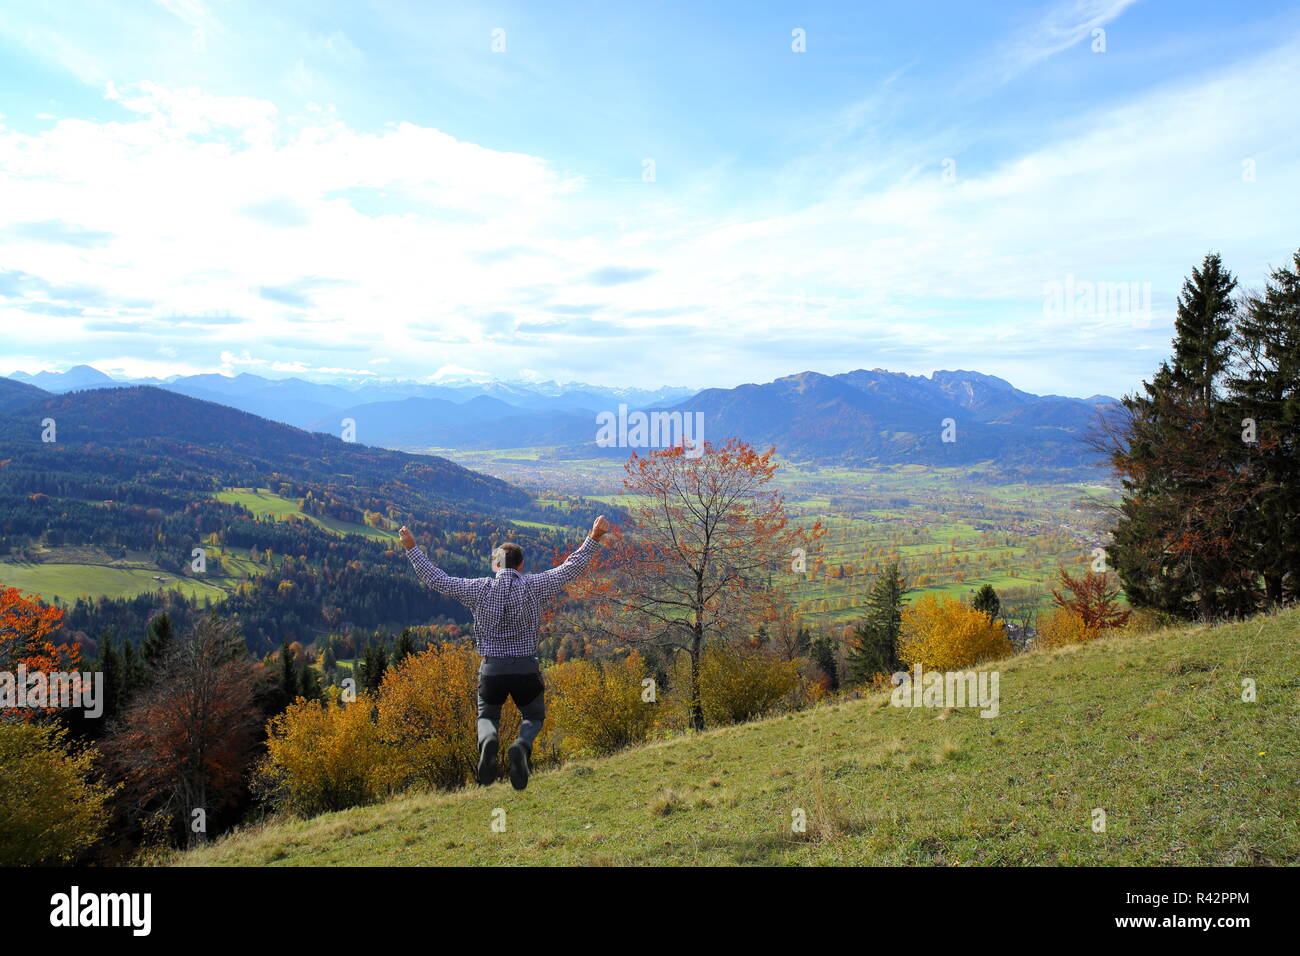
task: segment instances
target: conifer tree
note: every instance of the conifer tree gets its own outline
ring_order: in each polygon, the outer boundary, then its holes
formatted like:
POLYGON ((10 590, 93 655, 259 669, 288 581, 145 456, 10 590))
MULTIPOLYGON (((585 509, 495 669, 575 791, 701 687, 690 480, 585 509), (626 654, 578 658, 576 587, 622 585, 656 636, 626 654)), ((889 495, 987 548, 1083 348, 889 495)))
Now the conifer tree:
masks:
POLYGON ((382 682, 383 677, 388 667, 388 659, 386 651, 382 645, 375 641, 367 647, 364 659, 361 664, 360 685, 367 691, 372 693, 377 692, 382 682))
POLYGON ((1237 284, 1235 277, 1223 267, 1220 255, 1210 252, 1185 281, 1177 302, 1171 381, 1173 387, 1188 389, 1205 417, 1209 416, 1218 398, 1218 387, 1228 367, 1236 310, 1233 294, 1237 284))
POLYGON ((972 600, 972 607, 987 614, 991 620, 996 620, 1001 612, 1001 603, 996 591, 991 585, 986 583, 979 588, 972 600))
POLYGON ((840 686, 839 671, 831 638, 824 634, 812 639, 809 648, 810 661, 826 676, 829 690, 833 692, 838 691, 840 686))
POLYGON ((1249 482, 1242 469, 1245 452, 1221 393, 1230 353, 1227 344, 1235 326, 1236 308, 1230 296, 1236 283, 1215 254, 1209 254, 1185 283, 1179 298, 1172 362, 1163 363, 1141 392, 1123 399, 1126 415, 1119 428, 1111 433, 1108 449, 1125 491, 1108 556, 1133 606, 1154 608, 1185 618, 1238 613, 1251 576, 1243 546, 1243 509, 1248 506, 1249 482))
POLYGON ((122 661, 114 645, 115 641, 111 631, 106 631, 101 635, 98 668, 103 674, 104 688, 103 724, 105 725, 120 714, 125 707, 128 700, 128 690, 126 684, 126 677, 122 661))
POLYGON ((281 646, 281 666, 280 687, 283 698, 287 705, 295 701, 300 694, 301 689, 295 664, 295 654, 286 640, 281 646))
POLYGON ((159 613, 149 621, 144 642, 141 649, 146 666, 152 671, 156 671, 166 654, 175 645, 175 637, 173 625, 167 612, 159 613))
POLYGON ((1273 270, 1262 292, 1246 296, 1234 343, 1235 374, 1228 382, 1233 424, 1240 427, 1254 493, 1244 516, 1249 525, 1249 562, 1259 570, 1266 603, 1272 605, 1300 596, 1300 500, 1295 491, 1300 488, 1300 250, 1292 256, 1292 265, 1273 270))
POLYGON ((867 614, 854 628, 853 645, 846 662, 849 681, 854 684, 866 682, 879 673, 889 674, 899 670, 901 665, 897 653, 897 642, 901 627, 901 615, 903 600, 908 588, 897 563, 889 563, 876 580, 866 602, 867 614))
POLYGON ((394 667, 401 663, 405 658, 411 655, 415 652, 414 640, 410 628, 408 627, 403 629, 395 645, 391 663, 394 667))

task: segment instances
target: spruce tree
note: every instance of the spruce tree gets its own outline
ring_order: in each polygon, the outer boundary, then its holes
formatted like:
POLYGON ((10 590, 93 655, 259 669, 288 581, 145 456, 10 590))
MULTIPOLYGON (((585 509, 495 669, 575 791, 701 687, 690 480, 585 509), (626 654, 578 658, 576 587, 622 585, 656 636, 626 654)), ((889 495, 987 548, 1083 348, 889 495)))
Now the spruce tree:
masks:
POLYGON ((1273 269, 1262 293, 1248 295, 1233 343, 1237 374, 1228 381, 1233 423, 1239 427, 1253 483, 1253 498, 1244 513, 1248 524, 1248 558, 1262 580, 1265 600, 1270 606, 1300 596, 1300 507, 1295 490, 1300 488, 1300 250, 1292 256, 1292 266, 1273 269))
POLYGON ((1228 367, 1236 307, 1233 296, 1238 281, 1223 266, 1218 253, 1209 253, 1185 281, 1177 302, 1171 383, 1176 388, 1188 388, 1199 404, 1203 416, 1208 416, 1217 400, 1219 383, 1228 367))
POLYGON ((300 694, 301 689, 295 664, 295 655, 287 641, 282 643, 281 654, 281 665, 280 688, 282 696, 287 705, 293 703, 300 694))
POLYGON ((855 625, 853 643, 846 662, 849 682, 856 684, 866 682, 879 673, 890 674, 900 669, 901 665, 897 655, 897 644, 900 631, 903 600, 908 588, 897 563, 889 563, 873 585, 867 600, 867 613, 863 620, 855 625))
POLYGON ((326 637, 322 654, 321 666, 326 682, 330 684, 337 683, 338 662, 332 639, 326 637))
POLYGON ((142 655, 147 667, 152 671, 156 671, 167 653, 175 644, 174 626, 165 611, 153 617, 149 622, 142 648, 142 655))
POLYGON ((818 636, 811 641, 809 648, 810 661, 827 677, 829 691, 834 692, 839 690, 840 683, 837 662, 831 638, 824 634, 818 636))
POLYGON ((372 693, 377 692, 382 682, 383 677, 388 667, 388 659, 386 651, 382 645, 376 642, 371 644, 367 647, 364 659, 361 665, 361 678, 360 683, 365 690, 372 693))
POLYGON ((1123 497, 1108 556, 1133 606, 1154 608, 1182 617, 1210 618, 1239 612, 1251 573, 1245 565, 1240 515, 1250 491, 1242 468, 1245 452, 1220 391, 1230 359, 1229 340, 1235 327, 1236 308, 1231 296, 1236 283, 1215 254, 1209 254, 1187 280, 1179 297, 1172 361, 1163 364, 1141 392, 1123 399, 1126 417, 1109 445, 1111 460, 1122 480, 1123 497))
POLYGON ((148 673, 145 661, 134 645, 124 638, 121 659, 127 699, 134 698, 137 692, 148 684, 148 673))
POLYGON ((396 666, 402 662, 405 658, 414 654, 415 650, 414 640, 410 628, 408 627, 403 629, 395 645, 391 662, 391 666, 396 666))
POLYGON ((1000 599, 995 589, 989 584, 984 584, 978 590, 972 600, 972 608, 982 611, 992 620, 996 620, 1000 615, 1001 609, 1000 599))
POLYGON ((125 707, 128 697, 125 674, 122 661, 114 645, 114 639, 111 631, 105 631, 101 636, 98 669, 103 673, 104 695, 103 718, 102 723, 106 725, 110 721, 118 716, 125 707))
POLYGON ((309 661, 304 660, 299 677, 300 696, 310 701, 320 701, 323 696, 323 688, 316 670, 309 661))

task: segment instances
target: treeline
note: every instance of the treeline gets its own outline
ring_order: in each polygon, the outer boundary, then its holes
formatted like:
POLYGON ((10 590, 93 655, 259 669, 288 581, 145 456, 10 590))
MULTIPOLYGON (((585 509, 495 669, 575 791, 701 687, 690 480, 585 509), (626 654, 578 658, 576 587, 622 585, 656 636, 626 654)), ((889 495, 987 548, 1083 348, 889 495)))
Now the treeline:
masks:
MULTIPOLYGON (((238 621, 251 653, 266 654, 286 640, 308 643, 329 633, 359 629, 399 629, 405 621, 417 620, 429 623, 468 623, 465 607, 421 585, 402 556, 390 555, 371 562, 328 560, 313 565, 287 555, 265 573, 251 577, 220 605, 219 615, 238 621)), ((62 637, 94 650, 111 635, 136 643, 157 613, 166 612, 182 629, 189 626, 211 607, 210 601, 191 598, 172 588, 126 598, 78 598, 66 608, 62 637)))
POLYGON ((1184 619, 1239 617, 1300 597, 1300 251, 1289 266, 1274 269, 1262 289, 1243 292, 1217 254, 1209 254, 1185 282, 1178 300, 1172 355, 1138 393, 1125 398, 1126 420, 1096 436, 1122 480, 1124 495, 1109 555, 1133 607, 1150 608, 1184 619))

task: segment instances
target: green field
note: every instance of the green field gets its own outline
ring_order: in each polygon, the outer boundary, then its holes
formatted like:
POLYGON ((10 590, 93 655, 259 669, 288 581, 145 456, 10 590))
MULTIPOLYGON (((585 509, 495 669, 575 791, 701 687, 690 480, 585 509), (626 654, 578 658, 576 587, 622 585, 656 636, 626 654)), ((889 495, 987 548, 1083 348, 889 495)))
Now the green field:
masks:
POLYGON ((571 530, 563 526, 555 524, 512 518, 509 523, 515 527, 525 527, 560 532, 565 532, 571 530))
POLYGON ((1001 671, 1000 716, 984 720, 972 709, 892 708, 887 693, 668 741, 538 774, 525 792, 503 784, 445 794, 413 794, 393 802, 301 820, 270 820, 173 860, 183 865, 652 865, 809 864, 864 865, 1300 865, 1300 609, 1227 626, 1182 628, 1025 655, 987 666, 1001 671), (1256 684, 1258 702, 1242 702, 1243 679, 1256 684), (805 833, 791 831, 797 810, 807 815, 805 833), (1105 811, 1105 832, 1092 829, 1098 809, 1105 811), (491 828, 505 814, 504 833, 491 828))
POLYGON ((275 494, 268 489, 231 488, 221 491, 214 496, 217 500, 227 503, 239 504, 255 515, 262 517, 272 517, 278 520, 305 520, 330 533, 341 537, 351 533, 375 540, 388 541, 397 539, 396 532, 377 528, 367 525, 343 521, 327 516, 321 517, 303 513, 299 502, 275 494))
POLYGON ((89 546, 68 546, 39 549, 40 560, 36 562, 0 561, 0 584, 12 586, 48 601, 56 597, 69 604, 78 597, 128 598, 161 590, 179 589, 185 596, 217 603, 232 593, 242 580, 266 573, 267 565, 252 561, 248 549, 205 544, 208 557, 219 559, 222 573, 216 573, 216 561, 202 576, 183 576, 158 569, 144 552, 129 553, 121 557, 111 557, 101 549, 89 546))
POLYGON ((0 562, 0 584, 14 587, 47 600, 57 597, 70 603, 80 596, 118 598, 130 597, 159 590, 179 589, 188 597, 217 601, 226 598, 227 592, 211 581, 179 576, 152 568, 78 563, 60 563, 56 561, 43 563, 24 563, 0 562))

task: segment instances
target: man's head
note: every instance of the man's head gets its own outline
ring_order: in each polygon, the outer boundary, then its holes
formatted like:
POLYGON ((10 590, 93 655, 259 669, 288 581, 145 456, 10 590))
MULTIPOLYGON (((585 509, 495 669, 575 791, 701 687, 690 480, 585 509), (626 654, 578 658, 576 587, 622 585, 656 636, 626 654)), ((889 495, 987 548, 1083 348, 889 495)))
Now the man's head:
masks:
POLYGON ((499 570, 503 568, 518 570, 523 566, 523 553, 521 548, 514 543, 506 542, 501 545, 494 551, 492 563, 494 570, 499 570))

